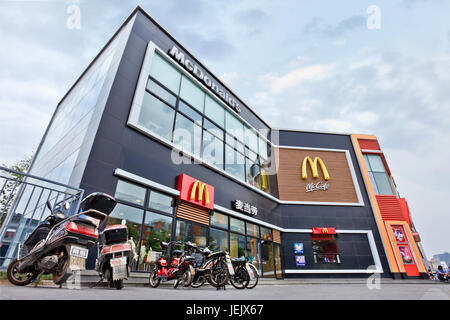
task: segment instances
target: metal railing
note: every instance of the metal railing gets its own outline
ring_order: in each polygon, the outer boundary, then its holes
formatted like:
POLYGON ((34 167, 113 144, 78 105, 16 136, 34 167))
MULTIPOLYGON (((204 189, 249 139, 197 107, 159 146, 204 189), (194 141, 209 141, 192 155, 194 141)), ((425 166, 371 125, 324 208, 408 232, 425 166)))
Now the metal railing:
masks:
POLYGON ((46 205, 47 201, 51 202, 53 209, 61 206, 66 202, 70 203, 70 207, 65 214, 70 215, 77 213, 85 190, 47 179, 14 170, 0 166, 0 222, 3 222, 0 229, 0 269, 6 269, 12 258, 17 254, 18 245, 23 243, 27 237, 50 213, 46 205))

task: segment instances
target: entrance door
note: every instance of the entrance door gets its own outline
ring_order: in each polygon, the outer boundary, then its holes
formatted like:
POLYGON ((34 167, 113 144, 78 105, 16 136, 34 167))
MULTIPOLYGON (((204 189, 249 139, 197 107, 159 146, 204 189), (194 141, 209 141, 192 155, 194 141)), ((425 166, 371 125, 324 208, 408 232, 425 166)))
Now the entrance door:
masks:
POLYGON ((272 242, 262 241, 261 248, 261 256, 262 264, 263 276, 266 277, 274 277, 275 273, 274 272, 274 264, 273 247, 272 242))
POLYGON ((248 261, 254 265, 257 269, 260 275, 261 273, 262 275, 262 265, 260 255, 260 248, 258 239, 250 237, 247 237, 247 249, 248 261))

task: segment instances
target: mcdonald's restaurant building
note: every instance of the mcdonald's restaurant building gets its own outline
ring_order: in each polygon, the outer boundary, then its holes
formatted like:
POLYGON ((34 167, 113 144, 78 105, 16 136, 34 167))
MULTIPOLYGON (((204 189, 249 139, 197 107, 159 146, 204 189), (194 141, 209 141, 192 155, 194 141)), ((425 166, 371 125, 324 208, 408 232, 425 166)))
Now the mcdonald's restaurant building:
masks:
MULTIPOLYGON (((414 227, 406 201, 399 196, 383 152, 375 136, 279 129, 270 126, 270 119, 263 119, 256 113, 139 6, 132 13, 59 103, 33 161, 31 173, 83 188, 86 194, 99 191, 114 195, 119 201, 108 223, 126 222, 139 254, 134 270, 149 271, 148 252, 160 251, 158 240, 189 240, 213 250, 226 250, 234 257, 244 256, 257 266, 263 277, 289 278, 294 277, 366 277, 375 273, 394 278, 423 277, 425 273, 419 236, 414 227)), ((91 251, 87 266, 93 268, 95 253, 91 251)))

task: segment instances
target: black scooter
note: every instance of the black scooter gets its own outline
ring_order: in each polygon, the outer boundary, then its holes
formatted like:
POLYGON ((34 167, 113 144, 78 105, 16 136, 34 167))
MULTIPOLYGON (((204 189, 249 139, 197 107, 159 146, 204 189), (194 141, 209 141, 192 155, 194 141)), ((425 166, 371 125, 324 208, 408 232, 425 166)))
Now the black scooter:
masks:
MULTIPOLYGON (((53 274, 53 282, 58 285, 62 285, 69 278, 73 271, 84 270, 89 248, 93 247, 97 241, 99 228, 105 221, 116 205, 115 198, 103 193, 94 193, 89 195, 82 201, 80 206, 81 212, 66 218, 61 210, 53 210, 49 202, 46 203, 51 212, 44 222, 37 227, 19 248, 16 258, 9 265, 7 271, 7 278, 13 285, 24 286, 35 280, 36 287, 42 274, 53 274)), ((69 204, 65 203, 64 208, 68 209, 69 204)))

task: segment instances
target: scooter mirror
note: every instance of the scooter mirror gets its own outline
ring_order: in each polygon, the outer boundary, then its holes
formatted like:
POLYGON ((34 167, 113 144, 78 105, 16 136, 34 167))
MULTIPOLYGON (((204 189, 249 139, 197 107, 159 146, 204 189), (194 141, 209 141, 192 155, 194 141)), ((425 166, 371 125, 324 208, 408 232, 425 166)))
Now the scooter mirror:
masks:
POLYGON ((49 210, 52 211, 52 207, 50 202, 51 201, 47 200, 46 204, 49 210))
POLYGON ((64 205, 64 207, 67 211, 70 207, 70 203, 69 202, 65 202, 64 205))

